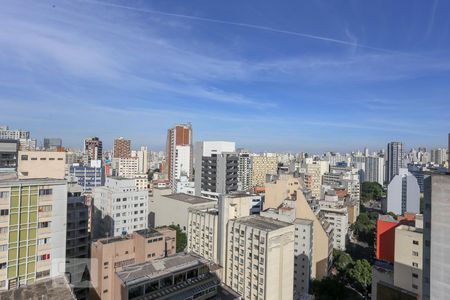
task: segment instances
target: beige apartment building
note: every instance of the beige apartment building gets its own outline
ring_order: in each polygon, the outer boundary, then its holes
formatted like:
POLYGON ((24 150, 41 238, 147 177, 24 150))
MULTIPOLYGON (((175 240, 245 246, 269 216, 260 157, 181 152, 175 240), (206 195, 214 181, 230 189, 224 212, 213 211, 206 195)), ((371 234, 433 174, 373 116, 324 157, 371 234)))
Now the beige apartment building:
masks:
POLYGON ((101 239, 92 243, 91 254, 91 282, 98 296, 102 299, 119 299, 118 295, 114 295, 115 288, 114 283, 115 273, 121 271, 123 267, 137 263, 141 263, 169 256, 176 253, 176 231, 166 227, 155 229, 146 229, 137 231, 130 235, 101 239))
POLYGON ((263 187, 266 180, 266 175, 269 174, 273 175, 277 174, 277 165, 278 167, 277 158, 275 155, 269 155, 257 155, 251 157, 252 171, 252 187, 263 187))
POLYGON ((20 179, 48 178, 59 179, 64 179, 66 171, 66 152, 48 151, 19 151, 18 158, 18 175, 20 179))
POLYGON ((316 199, 320 199, 321 195, 322 180, 322 176, 327 172, 329 171, 329 162, 325 161, 313 161, 312 163, 308 163, 306 166, 306 173, 309 177, 310 181, 310 187, 313 198, 314 196, 316 199))
POLYGON ((311 260, 311 279, 320 279, 328 275, 331 267, 333 243, 333 231, 331 227, 320 215, 320 210, 319 205, 310 205, 308 201, 311 197, 300 178, 296 178, 291 174, 280 174, 277 179, 265 184, 266 196, 264 206, 264 210, 271 208, 278 209, 286 199, 293 203, 289 206, 295 208, 295 218, 309 220, 313 222, 313 242, 311 260))
POLYGON ((243 299, 293 300, 294 252, 294 225, 274 219, 253 215, 228 221, 227 232, 226 261, 225 272, 225 283, 241 295, 243 299))
POLYGON ((411 292, 419 296, 422 296, 422 274, 423 252, 423 228, 421 223, 417 221, 417 218, 422 218, 421 214, 416 216, 416 226, 401 225, 395 228, 395 241, 394 264, 394 284, 395 286, 411 292))

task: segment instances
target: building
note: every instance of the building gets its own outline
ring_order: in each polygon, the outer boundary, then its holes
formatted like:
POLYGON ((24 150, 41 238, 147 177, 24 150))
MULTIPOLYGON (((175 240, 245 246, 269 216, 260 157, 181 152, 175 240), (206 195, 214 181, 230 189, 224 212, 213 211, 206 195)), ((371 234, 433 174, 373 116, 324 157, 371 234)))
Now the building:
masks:
POLYGON ((324 217, 326 221, 330 224, 333 229, 333 248, 340 250, 345 251, 346 247, 347 238, 349 223, 348 212, 348 208, 344 205, 343 201, 337 201, 337 199, 334 201, 329 201, 323 200, 319 201, 320 210, 324 217))
POLYGON ((385 175, 386 175, 385 181, 388 185, 394 177, 399 174, 400 168, 403 168, 403 144, 400 142, 391 142, 387 144, 386 171, 385 175))
POLYGON ((131 156, 131 140, 125 139, 123 137, 119 137, 119 138, 114 140, 113 157, 114 158, 130 158, 131 156))
POLYGON ((252 178, 253 174, 252 167, 252 160, 250 154, 247 150, 241 149, 238 152, 239 161, 238 170, 238 190, 241 191, 247 191, 251 189, 252 187, 252 178))
POLYGON ((285 201, 282 206, 277 209, 271 208, 261 212, 261 216, 267 217, 290 223, 295 226, 294 245, 294 273, 293 298, 296 299, 307 299, 308 293, 310 288, 311 276, 311 271, 313 248, 313 221, 305 219, 295 218, 295 207, 292 207, 290 201, 285 201))
POLYGON ((33 284, 36 280, 64 275, 65 269, 66 244, 67 190, 66 180, 46 179, 23 179, 11 178, 0 181, 0 290, 10 290, 26 285, 33 284))
POLYGON ((139 174, 139 159, 136 157, 130 157, 126 158, 113 158, 113 162, 114 176, 128 178, 132 178, 138 174, 139 174))
POLYGON ((197 142, 195 148, 195 196, 206 196, 212 198, 217 199, 219 194, 226 194, 232 192, 237 191, 238 187, 238 171, 239 159, 237 153, 235 152, 235 142, 211 141, 206 141, 202 142, 197 142))
POLYGON ((385 212, 392 212, 398 215, 402 215, 406 212, 413 213, 420 213, 420 189, 416 177, 409 173, 407 169, 400 169, 399 174, 394 176, 388 186, 387 193, 387 204, 385 212))
POLYGON ((238 218, 248 216, 254 213, 255 198, 260 200, 260 196, 242 193, 233 193, 235 194, 220 195, 218 202, 213 201, 199 206, 193 206, 188 209, 188 225, 187 234, 188 238, 187 245, 187 251, 195 253, 206 259, 218 264, 224 266, 226 261, 226 227, 229 220, 238 218))
POLYGON ((83 155, 84 162, 86 166, 89 166, 92 160, 97 160, 102 161, 103 157, 103 152, 102 141, 97 137, 91 137, 93 138, 88 138, 84 140, 84 157, 83 155))
POLYGON ((442 165, 448 160, 447 153, 447 149, 439 148, 437 149, 432 149, 431 152, 431 162, 436 163, 434 164, 442 165))
POLYGON ((68 182, 67 213, 66 250, 66 274, 70 274, 70 283, 74 290, 74 293, 77 297, 77 299, 87 299, 88 295, 89 279, 88 262, 89 256, 89 233, 88 229, 89 221, 89 208, 86 204, 86 197, 82 195, 83 191, 82 187, 78 185, 74 178, 69 177, 68 182))
POLYGON ((56 277, 40 280, 38 282, 19 287, 19 288, 12 290, 0 292, 0 299, 6 299, 23 300, 36 299, 57 300, 64 299, 71 300, 75 300, 77 299, 73 293, 65 276, 61 275, 56 277))
POLYGON ((185 176, 181 176, 179 181, 177 181, 176 189, 176 193, 181 193, 193 195, 195 194, 195 184, 193 181, 189 181, 187 177, 185 176))
POLYGON ((19 144, 17 140, 0 139, 0 172, 10 172, 17 171, 18 160, 18 156, 19 144))
POLYGON ((7 126, 0 126, 0 139, 12 140, 29 139, 30 139, 30 132, 28 131, 8 129, 10 128, 7 126))
POLYGON ((251 156, 252 176, 252 187, 262 187, 266 181, 266 174, 272 175, 276 175, 278 166, 277 157, 273 154, 266 154, 264 155, 257 155, 251 156))
POLYGON ((78 183, 82 188, 84 193, 91 193, 93 188, 99 186, 103 186, 105 178, 104 173, 102 167, 95 167, 81 166, 78 164, 74 164, 69 167, 69 177, 75 177, 78 183))
POLYGON ((64 179, 66 172, 66 165, 65 161, 66 157, 65 152, 49 151, 19 151, 18 156, 18 173, 19 177, 24 179, 29 178, 45 178, 64 179))
POLYGON ((365 159, 365 174, 364 181, 369 182, 376 182, 380 184, 381 185, 383 185, 385 176, 384 175, 385 166, 384 165, 384 157, 374 156, 367 156, 365 159))
POLYGON ((109 236, 117 236, 143 229, 148 228, 148 191, 138 189, 134 179, 129 179, 117 177, 108 177, 105 181, 105 186, 96 187, 92 189, 93 205, 93 239, 109 236))
POLYGON ((277 209, 288 203, 287 207, 291 207, 295 210, 295 218, 309 220, 313 222, 313 248, 311 260, 311 279, 320 279, 327 276, 330 272, 332 263, 333 239, 333 230, 320 213, 320 206, 307 189, 301 179, 297 178, 290 174, 280 174, 277 178, 265 184, 266 194, 265 192, 264 210, 271 208, 277 209))
POLYGON ((167 140, 166 149, 168 168, 168 176, 170 183, 173 193, 175 191, 176 183, 180 178, 182 176, 187 176, 191 181, 193 176, 193 155, 192 128, 191 124, 177 124, 177 125, 169 129, 167 135, 167 140))
POLYGON ((136 155, 135 155, 138 159, 138 173, 145 174, 147 174, 149 169, 148 164, 148 151, 146 146, 142 146, 141 145, 140 150, 136 151, 136 155))
POLYGON ((117 282, 115 278, 117 272, 121 271, 127 266, 163 258, 176 253, 176 231, 168 228, 152 229, 147 228, 142 230, 135 231, 133 234, 110 238, 106 238, 98 240, 92 243, 91 254, 91 272, 92 284, 97 294, 102 300, 111 299, 124 299, 115 294, 118 289, 116 286, 117 282))
POLYGON ((114 294, 120 299, 126 300, 131 299, 226 299, 235 300, 242 298, 226 286, 222 285, 218 276, 214 273, 217 266, 213 265, 201 258, 190 254, 177 254, 177 255, 149 262, 132 265, 125 267, 115 275, 115 289, 114 294))
POLYGON ((432 174, 425 179, 424 206, 424 233, 423 240, 424 244, 423 255, 423 295, 422 299, 426 300, 435 299, 446 299, 450 293, 450 287, 448 277, 450 266, 450 237, 449 233, 450 223, 450 197, 450 175, 444 175, 432 174))
POLYGON ((260 216, 249 216, 230 220, 227 226, 226 264, 225 269, 225 283, 241 295, 246 299, 293 299, 292 287, 294 283, 293 279, 294 271, 294 225, 277 220, 260 216))
POLYGON ((310 183, 309 188, 311 190, 312 196, 316 198, 316 199, 320 199, 321 195, 322 179, 322 177, 324 174, 329 172, 329 163, 326 161, 314 161, 311 163, 306 164, 306 174, 310 177, 309 179, 310 183))
POLYGON ((399 225, 397 220, 395 220, 392 216, 388 215, 379 215, 377 221, 376 246, 376 259, 392 263, 394 262, 395 238, 395 228, 399 225))
POLYGON ((151 227, 155 227, 173 225, 179 225, 182 231, 186 231, 188 227, 188 208, 200 206, 206 204, 212 203, 215 201, 208 199, 186 194, 169 194, 171 195, 157 194, 154 190, 153 196, 149 198, 149 208, 150 212, 149 223, 151 227))
POLYGON ((416 226, 400 225, 395 228, 395 245, 394 268, 394 286, 408 291, 415 294, 419 297, 422 295, 422 279, 423 247, 423 237, 422 216, 420 215, 421 222, 419 222, 419 216, 416 217, 416 226))
POLYGON ((50 150, 54 151, 62 148, 62 139, 60 138, 44 138, 43 144, 44 150, 50 150))

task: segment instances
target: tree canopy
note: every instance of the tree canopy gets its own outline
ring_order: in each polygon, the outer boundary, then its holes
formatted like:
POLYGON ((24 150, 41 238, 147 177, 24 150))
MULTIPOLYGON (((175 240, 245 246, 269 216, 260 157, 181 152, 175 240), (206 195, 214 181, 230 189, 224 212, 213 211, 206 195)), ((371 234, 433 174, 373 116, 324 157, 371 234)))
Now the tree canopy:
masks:
POLYGON ((370 285, 372 280, 371 275, 371 266, 370 264, 367 260, 363 259, 362 260, 358 260, 354 262, 353 266, 349 269, 348 268, 347 274, 348 278, 358 284, 366 294, 367 290, 370 285))
POLYGON ((179 225, 170 225, 169 227, 176 230, 176 252, 180 252, 184 251, 187 245, 187 235, 181 229, 179 225))
POLYGON ((361 194, 360 198, 362 202, 368 202, 366 201, 374 200, 378 201, 382 199, 385 195, 383 188, 379 183, 375 182, 363 182, 362 186, 361 187, 361 194))
POLYGON ((372 247, 374 242, 376 231, 376 221, 379 215, 375 212, 361 212, 356 221, 351 227, 356 236, 359 241, 367 243, 368 245, 372 247))

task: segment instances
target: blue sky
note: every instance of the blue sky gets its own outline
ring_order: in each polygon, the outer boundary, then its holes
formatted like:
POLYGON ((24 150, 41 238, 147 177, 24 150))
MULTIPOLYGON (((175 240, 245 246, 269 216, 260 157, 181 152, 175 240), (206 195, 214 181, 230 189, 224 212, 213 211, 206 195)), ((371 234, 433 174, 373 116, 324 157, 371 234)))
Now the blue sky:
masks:
POLYGON ((63 138, 64 145, 80 148, 85 137, 98 135, 109 148, 114 137, 123 136, 132 139, 134 148, 143 143, 153 150, 164 148, 166 129, 178 122, 193 123, 195 140, 231 140, 254 151, 346 151, 363 148, 378 149, 393 139, 403 141, 408 148, 424 145, 430 147, 445 146, 450 125, 450 1, 214 1, 149 1, 91 1, 32 1, 2 0, 0 15, 0 123, 29 130, 40 140, 45 136, 63 138))

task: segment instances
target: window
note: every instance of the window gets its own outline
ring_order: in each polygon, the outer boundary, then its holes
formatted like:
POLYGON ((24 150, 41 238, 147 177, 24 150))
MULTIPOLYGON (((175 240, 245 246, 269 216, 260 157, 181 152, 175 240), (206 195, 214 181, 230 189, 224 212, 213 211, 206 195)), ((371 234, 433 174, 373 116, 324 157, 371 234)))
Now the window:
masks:
POLYGON ((418 278, 418 274, 414 273, 412 273, 412 277, 414 278, 418 278))
POLYGON ((41 156, 40 160, 46 160, 48 158, 42 157, 41 156))
POLYGON ((107 293, 108 291, 106 288, 104 291, 103 289, 103 293, 107 293))
POLYGON ((51 259, 50 258, 50 254, 46 254, 42 255, 39 255, 37 260, 39 261, 43 261, 51 259))
POLYGON ((36 157, 32 157, 31 160, 37 160, 37 158, 36 157))
POLYGON ((412 284, 412 288, 414 289, 418 289, 418 286, 416 284, 412 284))
POLYGON ((0 288, 2 288, 6 287, 6 280, 2 280, 4 281, 0 281, 0 288))
POLYGON ((52 161, 56 159, 54 158, 49 158, 49 160, 53 160, 52 161))
POLYGON ((106 275, 105 277, 104 275, 104 279, 108 279, 108 275, 106 275))
POLYGON ((52 210, 52 206, 50 205, 46 205, 44 206, 39 206, 39 212, 51 212, 52 210))
POLYGON ((419 241, 413 240, 413 244, 415 245, 419 245, 419 241))
POLYGON ((41 189, 39 190, 39 194, 40 196, 47 195, 52 195, 52 189, 41 189))
POLYGON ((8 198, 9 196, 9 192, 5 191, 4 192, 0 192, 0 199, 8 198))
POLYGON ((38 228, 46 228, 50 227, 51 223, 50 221, 47 221, 43 222, 39 222, 38 224, 38 228))
POLYGON ((28 160, 28 155, 21 155, 21 160, 28 160))
POLYGON ((36 271, 36 276, 37 280, 39 278, 45 277, 50 275, 50 270, 43 270, 45 271, 37 272, 36 271))
POLYGON ((414 256, 418 256, 419 255, 418 251, 412 251, 412 255, 414 256))
POLYGON ((8 232, 8 227, 0 227, 0 234, 3 234, 8 232))
POLYGON ((1 209, 0 212, 0 216, 8 216, 9 214, 9 210, 7 209, 1 209))
POLYGON ((5 261, 4 263, 0 263, 0 269, 6 269, 7 264, 5 261))
POLYGON ((414 267, 418 267, 418 263, 413 262, 412 265, 414 267))
POLYGON ((7 251, 8 247, 8 245, 4 244, 6 245, 0 245, 0 251, 7 251))
POLYGON ((52 238, 40 238, 42 239, 38 239, 38 245, 40 245, 49 244, 51 239, 52 238))

